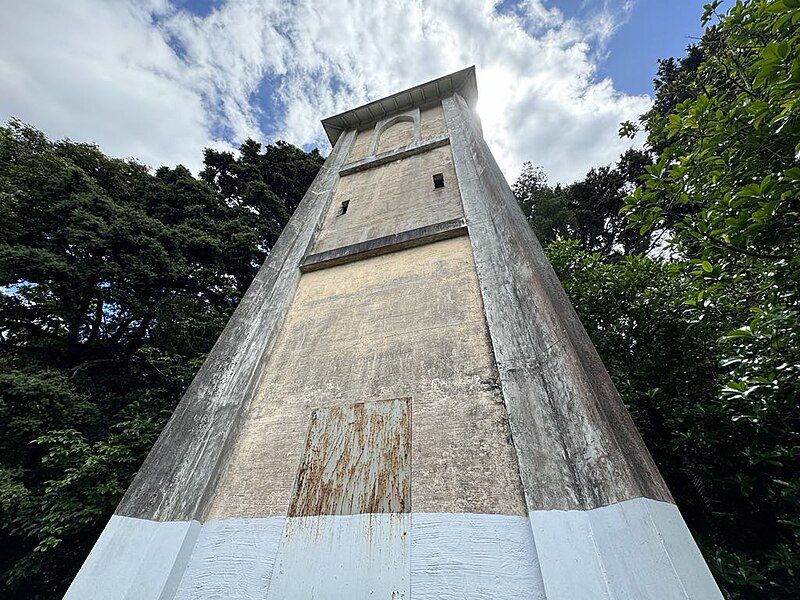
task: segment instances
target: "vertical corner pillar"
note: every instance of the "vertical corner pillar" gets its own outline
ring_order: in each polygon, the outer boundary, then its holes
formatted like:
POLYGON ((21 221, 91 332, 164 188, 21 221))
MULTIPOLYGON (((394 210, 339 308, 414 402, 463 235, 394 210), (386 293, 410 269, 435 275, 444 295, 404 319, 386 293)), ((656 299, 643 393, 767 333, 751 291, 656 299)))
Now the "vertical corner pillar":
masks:
POLYGON ((354 130, 340 136, 330 155, 293 215, 165 427, 103 532, 66 594, 67 599, 102 598, 106 600, 169 600, 174 597, 198 540, 206 527, 203 523, 239 429, 241 420, 293 297, 300 277, 299 265, 328 207, 337 180, 355 136, 354 130))
POLYGON ((642 598, 651 600, 722 597, 667 488, 587 334, 483 138, 475 113, 462 97, 456 94, 442 101, 492 345, 510 425, 547 599, 642 598))

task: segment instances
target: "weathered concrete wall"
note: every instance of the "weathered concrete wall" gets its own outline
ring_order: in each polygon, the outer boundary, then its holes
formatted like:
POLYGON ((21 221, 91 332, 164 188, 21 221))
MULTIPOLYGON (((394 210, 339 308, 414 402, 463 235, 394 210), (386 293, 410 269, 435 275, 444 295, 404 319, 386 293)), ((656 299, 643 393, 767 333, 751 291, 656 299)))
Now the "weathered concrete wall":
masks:
MULTIPOLYGON (((441 103, 436 103, 435 105, 419 111, 419 141, 427 140, 446 133, 447 129, 441 103)), ((377 153, 386 152, 396 150, 413 142, 413 133, 415 129, 407 120, 391 127, 395 131, 391 132, 386 131, 380 137, 377 153)), ((371 146, 374 142, 375 128, 371 127, 359 132, 347 159, 348 163, 355 162, 369 157, 371 146)))
POLYGON ((434 138, 438 136, 447 134, 447 126, 444 117, 442 103, 438 103, 432 107, 422 110, 421 115, 420 136, 421 140, 425 140, 434 138))
POLYGON ((482 137, 471 109, 457 94, 444 102, 459 184, 499 374, 511 424, 529 509, 590 509, 640 496, 672 502, 671 496, 586 333, 482 137))
POLYGON ((525 507, 494 368, 468 238, 462 237, 304 274, 279 339, 269 359, 211 511, 212 519, 286 514, 313 409, 354 402, 408 397, 412 398, 412 511, 525 514, 525 507))
MULTIPOLYGON (((385 109, 372 130, 344 133, 121 505, 122 516, 113 517, 66 596, 71 600, 205 600, 215 598, 286 600, 361 598, 484 600, 608 600, 721 599, 721 595, 597 356, 481 136, 478 121, 458 95, 424 111, 404 104, 401 115, 385 109), (431 175, 443 171, 446 188, 434 191, 431 175), (347 215, 335 217, 344 199, 350 200, 347 215)), ((414 90, 403 93, 428 107, 432 96, 414 90)), ((332 118, 339 126, 367 121, 344 115, 332 118)), ((442 98, 439 83, 422 87, 442 98)))
POLYGON ((312 249, 316 253, 461 217, 463 213, 449 146, 443 146, 416 155, 342 177, 338 183, 322 229, 312 249), (432 176, 437 173, 444 173, 445 188, 434 189, 432 176), (349 201, 347 214, 339 215, 342 201, 349 201))
POLYGON ((413 247, 424 245, 438 241, 468 234, 463 217, 433 224, 391 235, 377 238, 373 238, 365 242, 340 247, 319 253, 306 255, 300 266, 302 271, 307 272, 390 253, 413 247))
POLYGON ((260 270, 142 466, 116 511, 120 515, 158 520, 203 519, 219 475, 239 426, 242 410, 250 399, 264 364, 264 360, 276 338, 300 277, 297 267, 327 207, 338 174, 355 136, 352 132, 342 136, 301 202, 264 265, 260 270))
POLYGON ((409 145, 414 141, 415 127, 414 122, 405 121, 401 121, 390 126, 379 135, 376 152, 378 154, 409 145))
POLYGON ((476 115, 458 94, 443 101, 461 194, 496 363, 528 506, 544 599, 647 599, 718 599, 722 597, 669 492, 577 316, 482 137, 476 115))
POLYGON ((357 132, 356 137, 348 156, 347 162, 354 162, 368 157, 370 146, 372 139, 373 129, 371 128, 357 132))

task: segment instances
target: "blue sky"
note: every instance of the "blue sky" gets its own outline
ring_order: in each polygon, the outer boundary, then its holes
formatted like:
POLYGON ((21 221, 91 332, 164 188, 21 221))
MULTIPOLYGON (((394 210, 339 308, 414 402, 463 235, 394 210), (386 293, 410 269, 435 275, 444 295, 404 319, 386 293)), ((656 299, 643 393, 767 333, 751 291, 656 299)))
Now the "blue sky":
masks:
MULTIPOLYGON (((704 5, 710 0, 633 0, 628 9, 619 11, 624 15, 613 35, 607 43, 605 54, 599 61, 598 77, 612 77, 617 89, 633 94, 652 94, 652 80, 656 71, 658 59, 682 55, 686 46, 695 41, 702 35, 700 17, 704 5)), ((591 15, 610 3, 603 0, 549 0, 546 5, 559 9, 568 18, 580 19, 591 15)), ((202 17, 224 4, 224 0, 178 0, 173 4, 202 17)), ((498 11, 506 10, 518 2, 505 0, 498 5, 498 11)), ((269 102, 269 98, 262 96, 263 101, 269 102)))
MULTIPOLYGON (((687 45, 698 39, 703 34, 700 19, 704 5, 710 0, 632 0, 628 2, 610 2, 606 0, 549 0, 543 3, 549 7, 557 8, 565 17, 579 20, 588 19, 604 10, 609 10, 619 18, 613 33, 607 41, 598 59, 598 77, 612 77, 617 89, 633 94, 652 94, 652 80, 656 72, 658 59, 682 55, 687 45)), ((207 0, 186 0, 191 9, 208 10, 207 0)), ((511 10, 520 3, 513 0, 504 0, 498 4, 498 11, 511 10)))
POLYGON ((329 149, 319 121, 326 116, 469 65, 477 66, 480 99, 478 107, 487 140, 510 181, 515 178, 525 160, 544 166, 552 181, 569 182, 581 177, 589 168, 611 163, 631 142, 617 138, 619 122, 640 116, 652 103, 652 81, 658 58, 681 54, 692 38, 700 35, 701 0, 504 0, 500 4, 478 0, 147 0, 41 0, 7 4, 0 28, 0 121, 16 116, 53 136, 96 142, 110 155, 135 158, 151 166, 185 164, 196 172, 201 168, 203 147, 234 150, 247 137, 267 143, 281 138, 306 148, 329 149))
MULTIPOLYGON (((607 56, 600 64, 599 75, 612 77, 618 89, 634 94, 652 94, 652 80, 656 71, 658 58, 682 56, 686 47, 701 37, 703 31, 700 22, 703 6, 709 0, 640 0, 633 4, 628 20, 618 28, 608 43, 607 56)), ((565 0, 557 4, 575 8, 585 3, 580 0, 565 0)))

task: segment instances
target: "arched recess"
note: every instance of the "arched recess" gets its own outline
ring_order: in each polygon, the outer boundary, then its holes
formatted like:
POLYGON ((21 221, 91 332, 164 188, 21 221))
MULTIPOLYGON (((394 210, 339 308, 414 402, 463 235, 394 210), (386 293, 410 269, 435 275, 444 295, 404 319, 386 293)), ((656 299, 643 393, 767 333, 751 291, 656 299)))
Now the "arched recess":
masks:
POLYGON ((419 108, 393 116, 378 122, 375 126, 370 147, 370 156, 398 148, 407 146, 418 141, 420 133, 420 117, 419 108))

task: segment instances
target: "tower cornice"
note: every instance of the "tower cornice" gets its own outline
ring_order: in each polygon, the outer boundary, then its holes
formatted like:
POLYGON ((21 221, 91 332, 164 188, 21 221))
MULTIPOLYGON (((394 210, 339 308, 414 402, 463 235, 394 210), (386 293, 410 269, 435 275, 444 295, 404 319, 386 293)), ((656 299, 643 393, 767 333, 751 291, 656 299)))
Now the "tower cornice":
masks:
POLYGON ((322 120, 322 124, 331 144, 335 144, 341 134, 348 129, 362 129, 394 114, 439 101, 457 92, 466 100, 469 105, 474 107, 478 99, 475 66, 470 67, 454 72, 349 110, 322 120))

